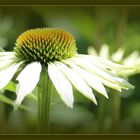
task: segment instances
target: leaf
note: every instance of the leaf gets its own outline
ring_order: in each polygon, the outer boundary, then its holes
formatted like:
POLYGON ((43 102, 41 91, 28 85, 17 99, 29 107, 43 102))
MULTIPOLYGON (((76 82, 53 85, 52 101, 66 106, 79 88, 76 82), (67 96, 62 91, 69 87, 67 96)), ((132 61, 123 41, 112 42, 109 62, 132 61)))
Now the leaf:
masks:
POLYGON ((15 83, 11 81, 10 82, 4 89, 4 90, 8 90, 14 92, 16 91, 16 83, 15 83))
MULTIPOLYGON (((14 101, 10 99, 2 94, 0 94, 0 100, 3 101, 3 102, 8 104, 14 106, 14 101)), ((22 104, 22 106, 21 104, 18 108, 28 111, 32 111, 33 113, 33 110, 31 110, 26 106, 22 104)))

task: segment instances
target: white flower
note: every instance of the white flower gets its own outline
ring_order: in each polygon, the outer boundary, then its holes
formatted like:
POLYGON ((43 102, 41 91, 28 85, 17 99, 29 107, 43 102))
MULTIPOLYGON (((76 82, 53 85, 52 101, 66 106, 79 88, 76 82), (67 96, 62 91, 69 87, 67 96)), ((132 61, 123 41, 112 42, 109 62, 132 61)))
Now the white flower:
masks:
MULTIPOLYGON (((74 98, 73 91, 73 86, 82 94, 94 103, 97 104, 96 98, 94 94, 94 90, 98 92, 108 98, 107 92, 106 91, 105 86, 120 91, 123 89, 133 88, 133 86, 123 79, 112 73, 111 70, 121 69, 124 72, 127 68, 121 65, 112 62, 106 59, 99 57, 88 55, 83 55, 75 53, 74 55, 68 58, 55 60, 51 61, 51 59, 59 52, 55 51, 51 48, 49 51, 49 56, 46 54, 47 50, 39 50, 39 52, 36 52, 37 48, 34 49, 35 54, 31 53, 30 54, 31 48, 24 48, 27 46, 22 46, 22 48, 17 48, 19 49, 26 49, 26 54, 24 54, 23 50, 19 53, 18 49, 18 53, 19 54, 23 53, 26 57, 30 59, 33 55, 34 60, 29 62, 23 59, 19 59, 19 58, 16 51, 12 52, 0 52, 0 89, 4 88, 11 80, 20 67, 21 70, 16 79, 18 83, 16 91, 17 97, 15 102, 18 106, 22 102, 26 95, 31 93, 35 88, 40 80, 40 76, 42 69, 42 65, 47 65, 48 73, 50 79, 55 88, 63 102, 69 107, 73 107, 74 98), (48 62, 46 62, 46 56, 51 58, 48 62), (23 69, 22 64, 26 62, 26 65, 23 69), (38 53, 43 53, 43 56, 38 53), (27 55, 28 51, 30 56, 27 55), (43 64, 41 63, 43 59, 43 64), (37 57, 39 57, 37 61, 37 57), (37 54, 37 56, 34 55, 37 54)), ((23 40, 23 34, 20 39, 17 43, 22 43, 19 41, 23 40)), ((63 51, 59 50, 62 54, 63 56, 63 51)), ((34 30, 33 33, 37 33, 34 30)), ((69 49, 67 53, 69 55, 69 49)), ((54 58, 57 59, 57 57, 54 58)), ((39 32, 40 34, 40 29, 39 32)), ((46 85, 41 85, 44 86, 46 85)))
POLYGON ((103 58, 109 59, 116 63, 118 63, 130 68, 131 69, 126 69, 126 71, 123 71, 119 70, 116 72, 120 75, 123 75, 128 76, 133 75, 137 73, 140 73, 140 56, 138 51, 134 51, 126 57, 124 57, 125 53, 125 52, 124 48, 120 48, 115 52, 111 54, 110 53, 109 46, 107 44, 103 44, 101 47, 100 51, 99 52, 98 54, 97 51, 92 46, 88 47, 88 54, 96 56, 99 56, 103 58))
MULTIPOLYGON (((63 101, 68 107, 72 107, 73 105, 74 98, 73 96, 72 85, 82 94, 92 101, 96 104, 97 104, 94 94, 91 88, 92 88, 103 95, 107 98, 108 98, 104 85, 111 88, 121 91, 121 89, 125 89, 132 88, 134 87, 131 85, 126 81, 119 77, 118 77, 109 71, 108 68, 113 69, 120 69, 125 70, 125 67, 122 66, 111 62, 112 61, 101 59, 103 58, 87 55, 83 55, 77 54, 77 55, 71 58, 69 58, 65 60, 48 63, 48 72, 49 76, 57 91, 63 101)), ((17 79, 19 83, 17 86, 16 94, 17 94, 16 104, 20 104, 26 95, 32 92, 36 86, 39 80, 42 67, 40 63, 38 62, 34 62, 30 63, 21 71, 16 79, 17 79)), ((0 89, 4 88, 10 81, 16 72, 23 62, 15 62, 13 61, 17 58, 14 56, 14 52, 0 52, 0 63, 6 62, 4 68, 0 67, 1 71, 0 72, 0 89), (7 65, 8 60, 14 60, 9 64, 7 65)))

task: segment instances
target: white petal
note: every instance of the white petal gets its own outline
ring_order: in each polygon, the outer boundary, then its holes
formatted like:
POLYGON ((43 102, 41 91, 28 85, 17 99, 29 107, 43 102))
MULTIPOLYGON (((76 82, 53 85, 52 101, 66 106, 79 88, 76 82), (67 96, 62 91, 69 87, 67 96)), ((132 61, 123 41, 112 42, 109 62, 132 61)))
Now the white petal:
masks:
POLYGON ((106 79, 107 80, 111 80, 109 81, 115 82, 111 76, 111 75, 108 74, 103 70, 95 65, 92 64, 83 59, 78 58, 77 60, 76 58, 74 62, 76 62, 76 64, 81 66, 81 67, 85 68, 90 71, 91 71, 100 76, 106 79))
POLYGON ((8 55, 6 56, 0 56, 0 62, 8 59, 12 59, 16 57, 13 55, 8 55))
POLYGON ((111 59, 116 62, 120 62, 122 60, 125 50, 123 48, 119 48, 114 54, 113 52, 111 59))
POLYGON ((127 66, 133 66, 135 62, 136 62, 139 57, 139 55, 138 51, 135 51, 133 52, 123 60, 123 64, 127 66))
POLYGON ((98 92, 102 94, 107 98, 108 98, 107 92, 106 91, 99 77, 98 77, 94 74, 92 74, 85 70, 81 68, 76 65, 71 61, 64 61, 71 66, 77 73, 78 74, 79 73, 81 77, 83 77, 84 80, 94 89, 98 92))
MULTIPOLYGON (((99 76, 98 75, 98 80, 99 78, 101 82, 102 81, 105 86, 106 84, 106 86, 119 91, 121 92, 121 88, 119 84, 117 83, 115 83, 111 81, 105 79, 99 76)), ((76 61, 74 61, 78 59, 77 58, 73 58, 72 61, 75 62, 77 62, 75 63, 82 67, 86 70, 93 74, 95 74, 95 72, 94 72, 90 69, 87 67, 83 67, 85 66, 81 65, 76 61)), ((86 58, 88 57, 83 58, 85 59, 86 61, 87 59, 84 58, 86 58)), ((70 58, 70 60, 71 60, 71 59, 70 58)), ((87 62, 88 62, 89 61, 87 61, 87 62)))
POLYGON ((14 59, 16 59, 15 55, 13 53, 5 56, 0 56, 0 70, 4 69, 8 67, 14 63, 15 63, 14 59))
MULTIPOLYGON (((107 81, 109 81, 115 84, 121 85, 120 86, 120 87, 125 89, 132 88, 133 88, 133 86, 123 79, 117 76, 111 72, 104 69, 102 69, 95 65, 91 63, 90 63, 82 58, 83 59, 79 58, 77 58, 73 61, 78 65, 79 65, 90 72, 95 74, 99 76, 101 78, 107 81)), ((108 86, 110 86, 109 84, 108 86)))
POLYGON ((11 59, 7 59, 0 62, 0 70, 6 69, 8 67, 14 63, 15 62, 11 59))
POLYGON ((13 55, 15 53, 13 52, 0 52, 0 56, 4 56, 13 55))
POLYGON ((102 81, 104 85, 108 87, 116 90, 120 92, 122 91, 122 87, 118 84, 117 83, 113 83, 104 79, 101 79, 101 81, 102 81))
POLYGON ((60 70, 57 67, 57 66, 52 63, 51 63, 49 64, 48 65, 48 72, 49 76, 57 91, 64 103, 69 107, 73 108, 73 104, 74 100, 73 94, 72 87, 70 83, 60 70))
POLYGON ((88 54, 98 56, 97 52, 93 46, 88 47, 88 48, 87 52, 88 50, 88 54))
POLYGON ((109 46, 107 44, 103 44, 105 45, 102 45, 100 51, 99 56, 103 57, 104 58, 109 58, 109 46))
MULTIPOLYGON (((115 63, 105 58, 95 56, 87 55, 79 55, 78 53, 77 57, 82 59, 82 58, 89 62, 94 64, 95 65, 100 67, 106 69, 106 68, 111 69, 124 71, 127 70, 132 69, 132 67, 129 67, 115 63)), ((71 59, 75 59, 74 60, 78 58, 74 57, 71 59)))
POLYGON ((16 94, 17 92, 17 98, 15 102, 18 106, 21 103, 25 96, 33 91, 37 84, 39 80, 41 71, 42 69, 41 64, 37 62, 33 62, 33 63, 28 64, 20 73, 17 78, 17 79, 19 82, 18 86, 17 84, 17 89, 16 94))
POLYGON ((96 105, 97 103, 97 102, 93 93, 92 94, 92 90, 80 76, 71 69, 67 67, 67 66, 60 62, 57 62, 56 64, 59 69, 64 73, 71 82, 75 88, 79 91, 85 96, 95 103, 96 105))
POLYGON ((16 72, 19 67, 21 63, 17 63, 19 64, 14 64, 5 69, 1 71, 0 72, 0 89, 4 88, 10 81, 16 72))

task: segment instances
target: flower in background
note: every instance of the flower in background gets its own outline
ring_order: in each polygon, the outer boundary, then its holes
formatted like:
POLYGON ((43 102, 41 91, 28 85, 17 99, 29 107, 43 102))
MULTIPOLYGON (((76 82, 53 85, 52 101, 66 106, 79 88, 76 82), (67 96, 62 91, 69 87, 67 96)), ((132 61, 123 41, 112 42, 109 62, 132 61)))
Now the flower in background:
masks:
POLYGON ((121 64, 127 67, 132 67, 132 69, 128 69, 125 71, 118 70, 117 72, 119 75, 123 75, 128 76, 133 75, 139 73, 140 73, 140 56, 138 51, 134 51, 126 57, 124 56, 125 54, 125 50, 124 48, 120 48, 115 52, 110 55, 110 52, 109 47, 107 44, 103 44, 105 45, 102 45, 100 50, 98 54, 94 47, 90 46, 89 48, 88 46, 88 54, 96 56, 100 56, 100 57, 112 60, 113 62, 121 64))
POLYGON ((47 70, 49 77, 56 90, 60 96, 63 101, 67 106, 72 108, 74 100, 72 87, 74 87, 82 94, 96 104, 97 102, 92 88, 103 95, 108 99, 108 96, 104 85, 119 91, 122 89, 126 89, 133 88, 133 86, 123 79, 118 76, 111 71, 115 70, 119 70, 124 71, 130 68, 112 62, 106 59, 100 57, 88 55, 78 54, 74 37, 71 34, 60 29, 46 28, 36 29, 32 29, 26 31, 18 37, 15 48, 14 48, 13 52, 0 52, 0 89, 3 89, 12 79, 15 74, 17 75, 16 79, 18 82, 16 90, 17 97, 15 102, 18 106, 22 102, 26 95, 30 93, 34 90, 38 83, 40 79, 40 74, 44 65, 47 70))

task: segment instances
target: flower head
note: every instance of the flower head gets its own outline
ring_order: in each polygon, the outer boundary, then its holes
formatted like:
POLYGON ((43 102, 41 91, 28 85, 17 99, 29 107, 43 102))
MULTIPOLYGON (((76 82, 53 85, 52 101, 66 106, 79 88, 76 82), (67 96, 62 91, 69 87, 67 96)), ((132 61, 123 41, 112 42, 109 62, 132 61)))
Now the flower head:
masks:
POLYGON ((21 69, 16 79, 18 83, 16 92, 17 96, 15 103, 19 105, 27 94, 31 93, 37 85, 40 78, 40 74, 42 70, 42 66, 45 66, 48 71, 49 77, 57 91, 63 101, 67 106, 72 108, 74 100, 72 87, 75 87, 79 92, 92 101, 97 104, 93 89, 95 90, 103 95, 108 99, 108 96, 104 85, 111 88, 121 91, 121 89, 126 89, 133 88, 133 86, 123 79, 114 74, 113 74, 111 70, 119 69, 126 70, 127 68, 121 65, 112 62, 106 59, 99 57, 87 55, 78 54, 74 37, 69 33, 60 29, 46 28, 42 28, 40 29, 36 29, 28 30, 19 36, 16 42, 16 45, 13 52, 0 52, 0 89, 4 88, 11 80, 17 71, 21 69))
POLYGON ((42 63, 46 63, 56 61, 60 61, 64 59, 69 58, 75 55, 77 50, 75 40, 73 36, 69 33, 59 29, 46 28, 44 29, 34 29, 28 30, 20 35, 17 40, 16 42, 16 46, 14 50, 17 57, 21 60, 27 61, 30 62, 35 62, 37 61, 42 63))

